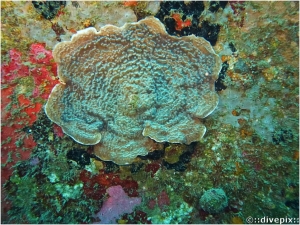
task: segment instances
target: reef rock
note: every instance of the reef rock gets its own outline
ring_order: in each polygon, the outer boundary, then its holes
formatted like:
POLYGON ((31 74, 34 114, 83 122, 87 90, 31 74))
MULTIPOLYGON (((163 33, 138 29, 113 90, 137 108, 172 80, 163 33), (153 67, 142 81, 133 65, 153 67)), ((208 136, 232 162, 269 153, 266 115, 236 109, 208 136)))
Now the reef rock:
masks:
POLYGON ((128 23, 121 27, 106 25, 97 32, 95 28, 88 28, 80 31, 72 37, 71 41, 63 42, 56 45, 53 51, 53 56, 58 65, 58 73, 61 83, 54 87, 45 107, 46 113, 51 120, 61 126, 64 132, 78 142, 87 145, 95 145, 95 154, 104 160, 111 160, 118 164, 127 164, 132 162, 137 155, 145 155, 152 150, 153 142, 150 138, 158 142, 183 143, 188 144, 201 139, 206 130, 200 119, 209 115, 216 107, 218 103, 218 96, 214 90, 214 83, 221 68, 221 61, 207 41, 203 38, 194 36, 176 37, 168 35, 162 23, 154 17, 149 17, 136 23, 128 23))
POLYGON ((199 202, 202 209, 207 212, 212 213, 219 213, 223 210, 228 206, 228 200, 226 195, 223 189, 217 188, 214 188, 207 190, 201 197, 199 202))

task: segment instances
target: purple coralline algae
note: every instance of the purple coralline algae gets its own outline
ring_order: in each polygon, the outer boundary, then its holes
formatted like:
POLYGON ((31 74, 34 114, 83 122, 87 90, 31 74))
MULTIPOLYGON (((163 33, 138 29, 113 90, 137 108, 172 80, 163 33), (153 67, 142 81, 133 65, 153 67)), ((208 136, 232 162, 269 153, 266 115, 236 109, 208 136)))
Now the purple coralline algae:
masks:
POLYGON ((110 196, 104 203, 101 209, 96 215, 101 221, 100 223, 103 224, 107 224, 116 223, 116 219, 119 219, 123 214, 128 213, 132 213, 135 207, 141 204, 141 198, 139 197, 130 197, 124 192, 123 188, 119 185, 115 186, 113 186, 107 189, 107 192, 110 196))

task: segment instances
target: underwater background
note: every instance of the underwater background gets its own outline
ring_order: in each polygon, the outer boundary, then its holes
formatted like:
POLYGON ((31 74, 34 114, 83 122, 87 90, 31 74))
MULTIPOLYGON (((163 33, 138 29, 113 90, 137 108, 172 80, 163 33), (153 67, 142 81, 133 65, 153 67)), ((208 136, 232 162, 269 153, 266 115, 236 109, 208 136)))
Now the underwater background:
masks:
MULTIPOLYGON (((274 218, 284 218, 285 223, 299 224, 299 2, 287 1, 258 2, 236 1, 173 1, 121 1, 117 2, 49 1, 1 1, 1 203, 1 223, 39 223, 121 223, 184 224, 223 223, 231 224, 254 223, 272 223, 274 218), (193 34, 208 40, 222 61, 222 68, 214 87, 220 98, 216 110, 202 121, 207 130, 202 140, 189 144, 157 143, 157 149, 144 156, 138 156, 132 164, 124 166, 102 160, 94 154, 93 146, 79 144, 63 132, 61 127, 51 121, 45 113, 44 107, 53 87, 58 84, 57 67, 52 54, 53 46, 62 41, 69 41, 75 32, 92 26, 98 30, 107 23, 121 27, 128 22, 136 22, 149 16, 154 16, 164 24, 168 34, 179 37, 193 34)), ((179 60, 178 65, 185 63, 179 60)))

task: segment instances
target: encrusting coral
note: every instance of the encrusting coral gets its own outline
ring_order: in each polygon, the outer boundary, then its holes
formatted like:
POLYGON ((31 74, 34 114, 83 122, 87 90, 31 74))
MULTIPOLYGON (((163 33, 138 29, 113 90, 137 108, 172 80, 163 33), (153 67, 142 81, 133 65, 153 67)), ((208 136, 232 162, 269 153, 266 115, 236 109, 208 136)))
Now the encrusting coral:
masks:
POLYGON ((53 51, 53 56, 58 65, 58 73, 61 83, 54 87, 46 105, 45 110, 49 118, 63 128, 64 132, 80 143, 88 145, 95 145, 94 151, 102 160, 111 160, 118 164, 127 164, 132 162, 137 155, 145 155, 152 150, 151 146, 153 142, 150 138, 158 142, 183 143, 188 144, 201 139, 206 130, 200 119, 205 117, 214 111, 218 103, 218 97, 214 89, 214 83, 221 68, 221 61, 208 42, 204 39, 193 35, 184 37, 176 37, 168 35, 163 24, 153 17, 149 17, 136 23, 128 23, 121 27, 106 25, 97 32, 95 28, 88 28, 80 31, 72 37, 71 41, 63 42, 56 45, 53 51))

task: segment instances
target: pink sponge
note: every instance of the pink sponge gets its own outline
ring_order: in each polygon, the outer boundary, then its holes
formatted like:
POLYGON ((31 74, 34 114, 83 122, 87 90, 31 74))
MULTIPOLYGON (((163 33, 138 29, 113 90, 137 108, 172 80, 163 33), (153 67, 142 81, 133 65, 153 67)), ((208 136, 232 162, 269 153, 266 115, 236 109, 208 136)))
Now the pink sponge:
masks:
POLYGON ((129 197, 124 191, 120 185, 116 185, 118 186, 113 186, 107 189, 106 191, 109 195, 110 196, 104 203, 101 209, 97 214, 96 217, 97 217, 101 220, 100 224, 105 224, 116 223, 116 219, 121 218, 119 217, 125 213, 129 213, 133 212, 133 210, 137 205, 141 204, 141 198, 139 197, 129 197))

